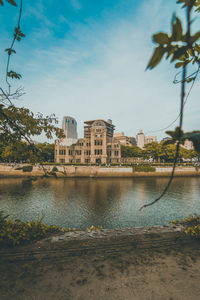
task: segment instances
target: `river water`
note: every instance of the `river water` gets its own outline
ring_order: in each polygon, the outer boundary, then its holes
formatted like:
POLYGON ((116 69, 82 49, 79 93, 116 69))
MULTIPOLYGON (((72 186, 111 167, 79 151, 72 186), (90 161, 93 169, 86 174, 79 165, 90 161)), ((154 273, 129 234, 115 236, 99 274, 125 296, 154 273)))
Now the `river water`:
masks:
POLYGON ((79 228, 83 229, 92 225, 98 226, 101 225, 105 228, 118 228, 159 225, 167 225, 170 219, 180 219, 191 214, 200 214, 200 177, 184 177, 182 178, 175 178, 170 189, 165 197, 156 204, 152 206, 139 211, 141 206, 155 199, 162 191, 168 180, 167 178, 102 178, 96 179, 90 178, 56 179, 52 178, 44 179, 39 179, 33 182, 22 179, 0 179, 0 209, 9 214, 12 219, 30 220, 40 218, 44 215, 43 222, 62 226, 79 228))

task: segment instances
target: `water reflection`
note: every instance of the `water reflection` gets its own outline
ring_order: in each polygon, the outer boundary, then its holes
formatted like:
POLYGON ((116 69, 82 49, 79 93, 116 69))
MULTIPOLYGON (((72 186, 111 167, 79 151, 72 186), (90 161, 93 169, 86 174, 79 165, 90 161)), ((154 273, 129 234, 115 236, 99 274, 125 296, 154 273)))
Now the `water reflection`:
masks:
POLYGON ((167 178, 117 178, 113 179, 109 178, 103 179, 74 178, 70 179, 41 179, 32 182, 21 179, 0 179, 0 209, 2 208, 14 218, 21 218, 22 220, 35 219, 45 213, 44 221, 53 224, 57 224, 62 226, 79 227, 83 228, 93 225, 101 225, 108 228, 167 224, 169 219, 181 218, 191 213, 200 213, 200 187, 199 189, 200 178, 190 178, 184 177, 175 179, 168 193, 159 203, 140 212, 139 209, 142 205, 155 199, 162 191, 168 180, 167 178))

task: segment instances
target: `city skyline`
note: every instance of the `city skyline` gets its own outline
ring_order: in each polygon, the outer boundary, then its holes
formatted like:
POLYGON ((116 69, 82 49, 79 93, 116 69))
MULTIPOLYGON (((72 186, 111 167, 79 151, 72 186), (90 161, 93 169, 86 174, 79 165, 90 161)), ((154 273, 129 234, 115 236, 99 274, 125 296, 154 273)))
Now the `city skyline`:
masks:
MULTIPOLYGON (((62 123, 62 128, 64 132, 66 138, 58 139, 60 142, 58 143, 64 143, 62 142, 67 141, 72 144, 76 142, 79 139, 83 138, 84 134, 84 126, 82 129, 83 132, 82 135, 78 135, 77 128, 78 130, 78 124, 76 120, 73 116, 63 116, 62 123), (67 128, 66 126, 67 124, 67 128)), ((117 132, 115 129, 116 126, 114 124, 114 134, 115 138, 125 136, 123 137, 128 137, 125 132, 118 130, 117 132)), ((151 140, 148 141, 148 143, 157 141, 157 136, 148 136, 144 137, 151 140)), ((130 136, 130 138, 135 138, 141 134, 144 136, 145 136, 145 134, 142 129, 139 129, 136 135, 137 136, 130 136)), ((101 119, 96 119, 99 120, 109 122, 112 124, 112 119, 105 120, 101 119)), ((83 121, 84 125, 87 121, 83 121)))

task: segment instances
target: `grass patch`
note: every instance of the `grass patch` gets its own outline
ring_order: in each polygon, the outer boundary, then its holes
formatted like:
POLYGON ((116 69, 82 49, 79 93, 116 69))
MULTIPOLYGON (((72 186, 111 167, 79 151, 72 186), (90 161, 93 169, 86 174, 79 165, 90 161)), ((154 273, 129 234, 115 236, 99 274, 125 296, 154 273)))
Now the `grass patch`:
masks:
POLYGON ((149 165, 143 164, 145 165, 141 164, 137 164, 139 165, 134 165, 132 166, 133 170, 133 172, 155 172, 156 170, 156 168, 149 165))
POLYGON ((43 237, 49 233, 63 232, 67 230, 65 229, 55 225, 49 225, 42 223, 42 219, 35 221, 31 221, 23 222, 20 220, 16 220, 14 221, 10 219, 6 219, 9 217, 3 215, 3 212, 0 212, 0 245, 9 246, 13 246, 21 244, 42 238, 43 237))
POLYGON ((27 165, 22 167, 23 172, 32 172, 33 168, 33 166, 31 165, 27 165))

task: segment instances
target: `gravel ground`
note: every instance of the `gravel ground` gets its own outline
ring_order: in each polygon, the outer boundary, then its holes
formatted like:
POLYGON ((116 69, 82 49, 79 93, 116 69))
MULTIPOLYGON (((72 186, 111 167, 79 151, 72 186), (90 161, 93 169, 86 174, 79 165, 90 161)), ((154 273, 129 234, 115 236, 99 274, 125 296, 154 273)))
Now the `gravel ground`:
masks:
MULTIPOLYGON (((127 300, 139 299, 172 300, 196 300, 200 299, 200 288, 199 284, 200 272, 200 242, 190 240, 182 243, 181 239, 174 241, 173 238, 170 244, 170 238, 166 241, 166 237, 159 235, 159 240, 155 235, 149 234, 152 243, 145 244, 145 247, 137 247, 142 244, 141 239, 138 245, 136 242, 136 237, 134 237, 135 244, 131 246, 130 242, 133 238, 129 231, 122 231, 123 239, 117 238, 115 233, 115 243, 113 247, 108 247, 110 239, 105 243, 105 250, 103 247, 96 251, 94 249, 94 239, 91 245, 87 241, 87 250, 92 245, 93 251, 78 251, 79 245, 76 237, 73 245, 72 233, 69 243, 73 246, 73 250, 66 255, 63 242, 59 243, 51 240, 38 242, 33 245, 25 246, 11 250, 1 249, 0 270, 0 300, 9 299, 26 300, 31 299, 52 300, 56 299, 99 300, 127 300), (16 254, 24 252, 30 253, 24 257, 16 254), (36 255, 33 254, 37 249, 42 251, 36 255), (47 242, 50 246, 47 250, 47 242), (122 239, 124 243, 122 248, 122 239), (127 246, 124 244, 127 240, 127 246)), ((147 238, 143 230, 143 237, 145 241, 147 238)), ((112 234, 102 232, 103 236, 112 234)), ((86 240, 83 241, 82 245, 86 245, 86 240)), ((56 239, 62 241, 63 238, 56 239)))

